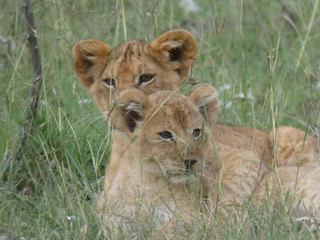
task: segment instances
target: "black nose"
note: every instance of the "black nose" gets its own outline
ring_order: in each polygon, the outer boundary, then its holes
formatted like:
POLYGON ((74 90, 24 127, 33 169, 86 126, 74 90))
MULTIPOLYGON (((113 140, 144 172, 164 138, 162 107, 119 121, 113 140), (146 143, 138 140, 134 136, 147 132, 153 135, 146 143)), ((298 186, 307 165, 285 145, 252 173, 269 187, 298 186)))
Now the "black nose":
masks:
POLYGON ((198 161, 196 160, 185 160, 185 165, 187 172, 189 172, 194 164, 198 161))

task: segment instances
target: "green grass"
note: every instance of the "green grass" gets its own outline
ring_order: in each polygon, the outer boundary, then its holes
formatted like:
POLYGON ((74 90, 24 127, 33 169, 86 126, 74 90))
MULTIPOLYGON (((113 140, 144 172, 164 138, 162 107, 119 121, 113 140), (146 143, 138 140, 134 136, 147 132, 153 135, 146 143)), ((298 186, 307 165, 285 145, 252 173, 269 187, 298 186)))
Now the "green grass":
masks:
MULTIPOLYGON (((61 0, 32 1, 42 57, 43 80, 35 132, 28 140, 25 162, 17 162, 14 157, 10 160, 16 150, 27 107, 27 97, 32 77, 31 59, 26 38, 27 33, 21 1, 2 0, 0 18, 0 147, 0 179, 6 176, 6 181, 0 180, 0 240, 6 235, 9 239, 102 239, 99 220, 95 218, 93 202, 101 187, 101 181, 110 151, 111 140, 108 128, 93 102, 78 104, 82 99, 92 99, 80 85, 72 68, 72 46, 79 40, 93 38, 105 41, 112 46, 127 39, 139 39, 152 40, 164 31, 174 28, 184 28, 192 32, 199 42, 200 54, 191 76, 198 82, 207 82, 218 88, 222 110, 219 117, 220 122, 272 129, 273 124, 290 124, 306 130, 307 124, 315 136, 320 126, 320 43, 319 10, 314 8, 318 0, 309 1, 205 0, 196 1, 200 8, 194 12, 187 12, 179 6, 178 1, 155 1, 137 0, 133 1, 61 0), (90 227, 87 234, 82 234, 81 227, 86 224, 90 227), (75 220, 69 221, 66 216, 76 216, 75 220)), ((287 208, 276 208, 271 212, 267 209, 253 210, 249 206, 247 210, 249 221, 256 227, 256 231, 249 231, 239 222, 232 220, 227 224, 217 224, 218 235, 223 239, 318 239, 319 234, 300 226, 291 219, 287 208)), ((189 239, 207 238, 191 231, 189 239)), ((111 234, 110 239, 123 238, 111 234)))

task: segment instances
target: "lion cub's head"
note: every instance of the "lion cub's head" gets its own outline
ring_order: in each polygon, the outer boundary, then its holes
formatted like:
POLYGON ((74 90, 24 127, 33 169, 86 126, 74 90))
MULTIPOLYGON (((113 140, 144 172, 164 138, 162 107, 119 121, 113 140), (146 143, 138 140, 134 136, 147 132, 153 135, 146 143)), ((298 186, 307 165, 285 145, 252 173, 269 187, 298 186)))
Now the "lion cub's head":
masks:
POLYGON ((74 68, 81 82, 89 91, 95 99, 97 105, 102 112, 107 113, 110 109, 115 94, 127 89, 134 88, 139 89, 145 93, 150 94, 159 90, 173 90, 178 88, 187 75, 189 70, 198 54, 198 47, 195 39, 192 34, 184 30, 174 30, 165 33, 150 43, 145 41, 135 40, 124 42, 113 49, 106 43, 96 40, 87 40, 79 42, 73 48, 74 68))
POLYGON ((185 181, 194 173, 200 173, 205 164, 203 158, 204 151, 207 148, 210 131, 207 126, 208 119, 212 119, 219 109, 216 90, 209 85, 202 85, 193 90, 189 97, 179 94, 174 94, 170 91, 159 91, 149 96, 136 89, 127 90, 120 93, 114 113, 115 129, 118 134, 120 131, 121 139, 126 138, 132 139, 130 147, 133 152, 129 153, 135 156, 139 163, 142 162, 145 170, 157 174, 168 177, 174 183, 185 181))

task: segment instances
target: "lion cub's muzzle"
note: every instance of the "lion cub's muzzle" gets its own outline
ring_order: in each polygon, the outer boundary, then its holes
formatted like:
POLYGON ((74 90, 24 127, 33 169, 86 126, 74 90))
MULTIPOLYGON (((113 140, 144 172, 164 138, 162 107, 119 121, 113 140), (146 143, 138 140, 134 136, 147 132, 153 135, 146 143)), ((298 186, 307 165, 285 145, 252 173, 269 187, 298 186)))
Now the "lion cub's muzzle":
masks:
POLYGON ((186 172, 191 172, 192 170, 192 166, 198 161, 194 159, 188 160, 190 159, 184 161, 184 162, 186 170, 186 172))

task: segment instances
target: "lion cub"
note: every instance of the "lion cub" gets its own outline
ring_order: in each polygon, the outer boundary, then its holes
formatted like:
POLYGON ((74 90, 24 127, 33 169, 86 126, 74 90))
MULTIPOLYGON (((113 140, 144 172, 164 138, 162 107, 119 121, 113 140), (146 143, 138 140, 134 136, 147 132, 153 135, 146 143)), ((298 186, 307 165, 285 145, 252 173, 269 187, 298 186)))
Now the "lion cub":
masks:
POLYGON ((173 90, 178 89, 187 76, 198 54, 198 45, 193 35, 187 31, 183 30, 173 30, 165 33, 150 43, 142 40, 133 40, 122 43, 113 49, 108 44, 101 41, 91 39, 82 41, 76 44, 73 49, 74 67, 76 73, 82 85, 86 87, 95 100, 98 107, 104 114, 108 114, 113 105, 115 96, 122 91, 131 88, 136 88, 147 94, 153 93, 159 90, 173 90))
POLYGON ((186 230, 202 218, 202 210, 207 208, 204 219, 211 214, 218 213, 218 216, 232 216, 235 208, 252 198, 254 205, 258 206, 267 197, 271 197, 271 201, 285 201, 289 193, 293 200, 292 211, 293 216, 304 216, 313 213, 316 217, 320 217, 319 207, 320 197, 319 187, 320 181, 319 166, 312 170, 305 166, 301 168, 284 166, 280 168, 278 174, 265 167, 261 160, 251 151, 234 148, 222 143, 214 141, 208 122, 216 112, 219 107, 216 90, 208 85, 201 85, 193 90, 189 97, 168 91, 159 91, 148 96, 136 89, 132 89, 121 92, 117 100, 114 115, 114 140, 110 162, 107 168, 104 189, 99 198, 98 211, 104 222, 108 226, 120 227, 127 231, 136 223, 138 219, 154 223, 158 229, 167 232, 186 230))
POLYGON ((189 97, 168 91, 159 91, 149 96, 136 89, 127 90, 120 93, 114 113, 114 125, 112 154, 106 173, 103 192, 101 194, 98 205, 98 212, 103 218, 104 223, 109 226, 113 224, 117 227, 128 230, 133 226, 137 218, 143 221, 151 221, 160 229, 171 232, 180 228, 185 228, 200 216, 202 201, 202 177, 206 167, 207 161, 205 157, 210 142, 210 130, 206 125, 204 106, 210 106, 211 110, 207 107, 208 112, 214 112, 218 106, 216 91, 213 87, 204 92, 193 91, 189 97))

